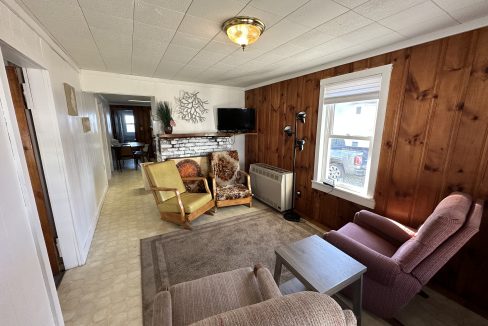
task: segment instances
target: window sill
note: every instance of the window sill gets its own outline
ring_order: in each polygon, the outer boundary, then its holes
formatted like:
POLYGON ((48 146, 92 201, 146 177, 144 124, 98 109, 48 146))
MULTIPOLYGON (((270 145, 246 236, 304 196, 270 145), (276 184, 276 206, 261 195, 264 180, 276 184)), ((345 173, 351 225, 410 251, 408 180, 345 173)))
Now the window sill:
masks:
POLYGON ((335 188, 329 186, 317 181, 312 181, 312 188, 332 195, 341 198, 355 203, 366 207, 374 210, 375 204, 374 198, 370 197, 363 196, 356 194, 350 192, 343 189, 335 188))

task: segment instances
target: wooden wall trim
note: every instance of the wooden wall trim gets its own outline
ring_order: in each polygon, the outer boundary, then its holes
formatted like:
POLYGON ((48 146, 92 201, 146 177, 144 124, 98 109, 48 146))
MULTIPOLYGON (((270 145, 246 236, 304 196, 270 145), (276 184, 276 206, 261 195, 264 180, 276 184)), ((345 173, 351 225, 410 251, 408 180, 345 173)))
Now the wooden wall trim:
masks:
MULTIPOLYGON (((417 227, 422 224, 439 201, 453 191, 464 191, 476 198, 488 199, 488 95, 488 27, 414 46, 248 90, 245 95, 246 107, 256 108, 258 119, 258 135, 246 137, 246 167, 255 162, 266 163, 287 169, 291 168, 291 140, 283 134, 282 129, 286 124, 292 124, 295 112, 307 111, 307 123, 299 126, 298 131, 307 141, 305 150, 297 155, 297 188, 302 194, 296 203, 298 211, 307 218, 332 228, 338 228, 352 220, 354 213, 363 208, 358 205, 310 188, 313 176, 320 79, 388 64, 393 65, 375 194, 376 212, 388 216, 413 227, 417 227)), ((481 230, 438 274, 434 280, 488 315, 488 307, 482 305, 488 301, 488 280, 485 276, 488 272, 488 210, 485 209, 481 230)))

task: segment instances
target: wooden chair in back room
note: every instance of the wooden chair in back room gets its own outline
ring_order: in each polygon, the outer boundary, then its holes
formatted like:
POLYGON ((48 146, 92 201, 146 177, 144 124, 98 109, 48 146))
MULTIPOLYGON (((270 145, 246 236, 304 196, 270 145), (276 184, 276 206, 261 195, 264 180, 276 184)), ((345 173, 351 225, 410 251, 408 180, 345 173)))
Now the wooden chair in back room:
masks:
POLYGON ((128 144, 122 144, 119 150, 118 157, 117 156, 119 168, 121 171, 125 165, 125 161, 128 160, 134 160, 133 150, 131 146, 128 144))

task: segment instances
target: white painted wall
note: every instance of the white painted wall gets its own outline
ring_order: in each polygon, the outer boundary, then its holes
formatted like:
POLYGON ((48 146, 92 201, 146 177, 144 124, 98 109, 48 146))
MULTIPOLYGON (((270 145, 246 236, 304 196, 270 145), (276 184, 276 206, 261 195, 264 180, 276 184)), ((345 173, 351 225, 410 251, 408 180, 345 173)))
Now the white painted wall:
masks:
POLYGON ((42 67, 49 73, 44 76, 37 70, 29 70, 32 95, 34 104, 32 109, 48 186, 62 254, 67 268, 79 266, 85 262, 105 192, 108 184, 103 151, 104 144, 98 119, 97 105, 93 94, 81 94, 79 71, 72 61, 52 41, 32 19, 12 0, 0 0, 0 40, 9 46, 8 53, 20 52, 24 58, 17 64, 42 67), (65 81, 76 89, 76 93, 79 113, 79 117, 68 116, 63 84, 65 81), (92 132, 82 133, 81 116, 89 117, 92 123, 92 132), (37 93, 35 87, 36 81, 44 77, 44 85, 37 85, 37 93), (38 89, 45 87, 42 92, 38 89))
MULTIPOLYGON (((0 72, 0 222, 0 325, 63 325, 62 315, 54 284, 37 211, 35 205, 34 196, 28 175, 19 132, 14 128, 15 114, 13 110, 11 99, 7 98, 8 92, 7 76, 3 67, 0 72)), ((0 51, 0 63, 3 58, 0 51)))
POLYGON ((49 303, 49 299, 45 285, 42 271, 29 221, 28 211, 18 179, 20 177, 16 168, 12 145, 9 140, 4 116, 0 116, 0 152, 2 156, 0 163, 0 183, 9 187, 2 187, 0 191, 0 244, 1 248, 0 255, 0 325, 54 325, 54 320, 49 303))
MULTIPOLYGON (((102 93, 147 96, 154 96, 155 101, 169 101, 176 110, 176 104, 175 97, 179 96, 181 91, 199 92, 199 97, 204 100, 208 100, 208 105, 209 111, 203 123, 193 124, 182 120, 178 118, 177 114, 174 114, 176 125, 173 131, 174 134, 180 133, 213 132, 217 131, 217 116, 216 112, 219 107, 244 107, 244 89, 236 87, 229 87, 217 85, 193 83, 153 78, 85 70, 81 70, 81 84, 83 91, 98 93, 102 93)), ((241 166, 243 166, 245 157, 245 136, 236 136, 235 141, 234 148, 239 151, 241 166)), ((159 123, 153 123, 153 130, 157 133, 161 132, 159 123)), ((153 113, 155 109, 155 103, 152 103, 153 113)))

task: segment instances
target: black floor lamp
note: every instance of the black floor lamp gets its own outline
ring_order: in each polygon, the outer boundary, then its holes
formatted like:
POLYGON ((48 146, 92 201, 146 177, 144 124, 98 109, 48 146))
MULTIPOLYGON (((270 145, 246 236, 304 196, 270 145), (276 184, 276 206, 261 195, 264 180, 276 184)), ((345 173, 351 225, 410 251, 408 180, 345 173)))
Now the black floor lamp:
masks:
POLYGON ((292 130, 292 126, 288 125, 283 129, 284 133, 288 136, 294 136, 293 147, 293 166, 292 173, 293 171, 292 186, 293 191, 292 196, 292 206, 290 210, 286 211, 283 215, 285 219, 290 221, 299 222, 301 217, 294 211, 295 205, 295 198, 297 194, 295 187, 296 187, 295 162, 296 160, 296 154, 297 148, 300 152, 304 149, 305 141, 304 139, 298 139, 297 134, 297 127, 298 121, 305 124, 306 112, 300 112, 296 114, 294 130, 292 130))

